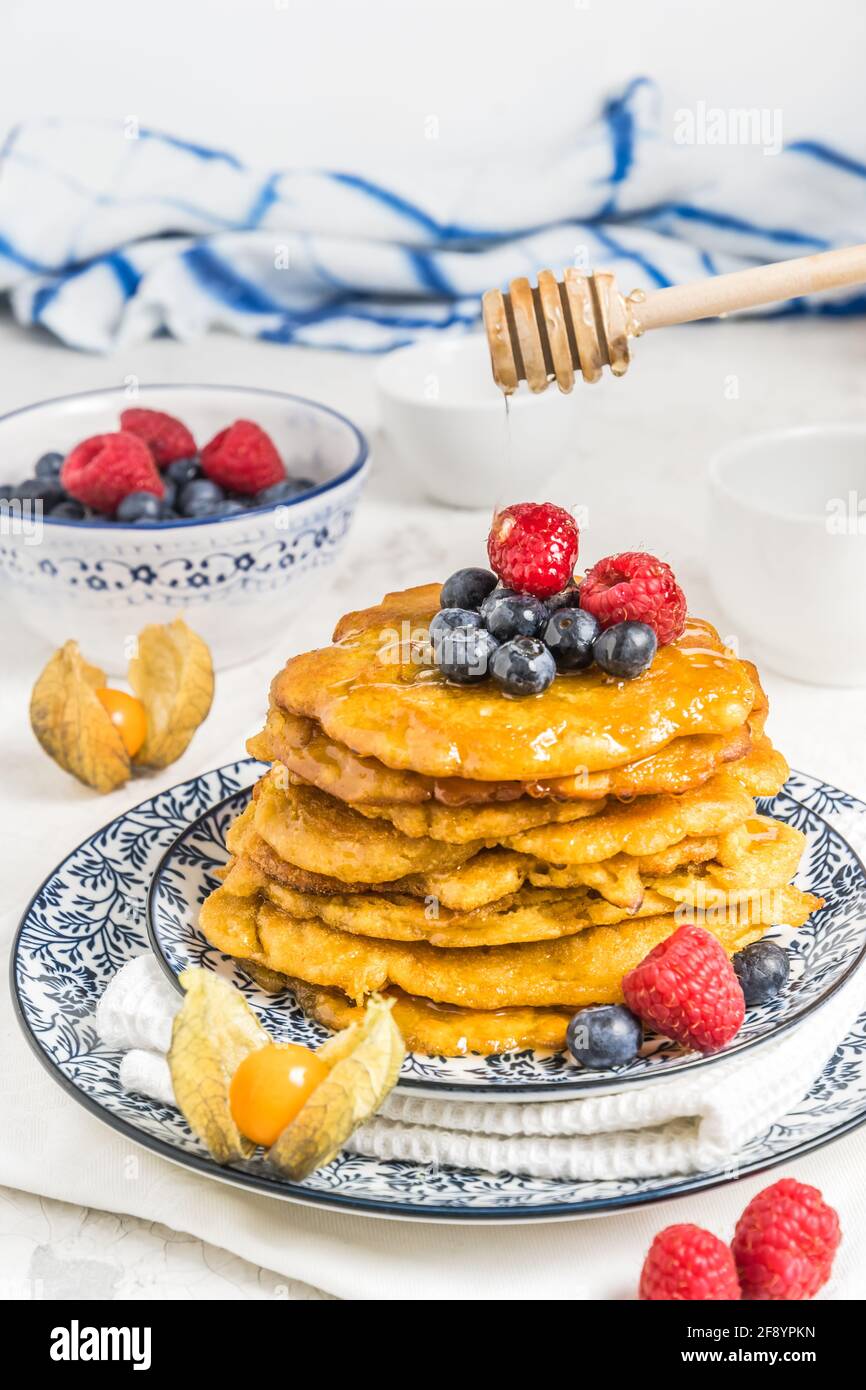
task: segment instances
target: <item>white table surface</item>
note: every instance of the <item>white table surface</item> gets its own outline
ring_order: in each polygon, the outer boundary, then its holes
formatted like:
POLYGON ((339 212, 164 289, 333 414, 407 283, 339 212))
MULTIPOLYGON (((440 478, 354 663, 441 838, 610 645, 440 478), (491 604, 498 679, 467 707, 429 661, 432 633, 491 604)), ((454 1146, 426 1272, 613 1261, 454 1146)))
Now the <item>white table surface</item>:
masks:
MULTIPOLYGON (((629 377, 586 391, 585 428, 555 485, 590 508, 582 555, 589 561, 619 548, 659 550, 674 562, 694 610, 720 621, 708 599, 701 561, 705 498, 702 473, 708 454, 730 438, 773 425, 865 418, 866 338, 862 320, 792 320, 728 323, 669 330, 641 343, 629 377)), ((461 564, 481 563, 487 518, 481 513, 454 513, 423 501, 405 465, 377 438, 372 359, 247 343, 219 334, 190 346, 161 338, 107 359, 75 354, 0 317, 0 411, 69 391, 122 384, 131 375, 147 381, 208 381, 278 387, 318 398, 340 408, 373 434, 375 471, 341 571, 325 579, 317 608, 287 626, 272 656, 220 677, 213 711, 180 762, 147 784, 155 791, 238 754, 264 708, 268 678, 290 651, 324 639, 338 612, 373 601, 386 589, 441 576, 461 564)), ((139 1219, 72 1206, 34 1194, 0 1188, 0 1297, 264 1299, 324 1296, 184 1234, 139 1219)), ((42 878, 71 847, 143 794, 138 783, 101 798, 69 779, 40 754, 27 725, 27 701, 33 680, 48 652, 22 629, 5 601, 0 613, 5 658, 0 679, 0 796, 5 834, 1 936, 7 950, 20 912, 42 878)), ((865 694, 799 685, 762 669, 771 702, 770 731, 791 762, 866 798, 865 694)), ((603 1232, 609 1267, 595 1255, 597 1274, 581 1296, 628 1297, 651 1233, 673 1220, 693 1220, 726 1234, 748 1198, 769 1179, 759 1179, 628 1215, 568 1224, 552 1241, 567 1242, 577 1265, 603 1232)), ((831 1290, 851 1299, 866 1293, 866 1129, 776 1171, 819 1184, 841 1210, 845 1239, 831 1290)), ((510 1288, 515 1298, 533 1297, 533 1269, 516 1262, 510 1288)), ((458 1238, 465 1251, 495 1234, 467 1227, 458 1238)), ((0 1116, 0 1132, 14 1122, 14 1087, 0 1116)), ((389 1226, 411 1265, 411 1233, 389 1226)), ((32 1071, 15 1084, 27 1087, 39 1065, 28 1057, 32 1071)), ((15 1027, 4 999, 2 1031, 15 1027)), ((808 585, 792 556, 792 578, 808 585)))

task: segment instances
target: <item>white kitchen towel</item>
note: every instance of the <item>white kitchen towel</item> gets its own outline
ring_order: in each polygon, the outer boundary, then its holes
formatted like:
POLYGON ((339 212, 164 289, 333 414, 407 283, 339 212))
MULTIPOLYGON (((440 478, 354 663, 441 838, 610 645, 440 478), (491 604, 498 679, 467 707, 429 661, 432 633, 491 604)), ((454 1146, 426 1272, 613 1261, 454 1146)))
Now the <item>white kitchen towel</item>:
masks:
MULTIPOLYGON (((866 240, 866 137, 854 130, 844 151, 809 138, 782 144, 780 112, 683 111, 665 132, 658 90, 642 77, 611 98, 588 128, 552 133, 550 146, 516 168, 495 149, 476 168, 454 161, 434 174, 423 160, 383 183, 357 171, 318 169, 256 170, 228 152, 198 145, 136 123, 54 119, 30 120, 11 131, 0 154, 0 293, 9 292, 19 322, 41 325, 77 349, 104 351, 166 331, 185 340, 217 327, 273 341, 363 351, 389 349, 430 330, 461 331, 478 321, 482 291, 548 265, 611 268, 624 288, 655 287, 866 240), (704 144, 745 137, 715 127, 741 116, 758 121, 744 136, 766 155, 708 180, 704 144)), ((765 312, 864 312, 864 292, 851 289, 765 312)))
MULTIPOLYGON (((740 1147, 788 1112, 807 1092, 866 1003, 866 972, 860 969, 832 1001, 773 1042, 714 1063, 710 1072, 703 1068, 670 1080, 627 1085, 614 1094, 577 1100, 536 1103, 453 1102, 419 1098, 396 1090, 388 1097, 380 1113, 355 1133, 347 1147, 356 1152, 381 1158, 575 1180, 660 1176, 713 1170, 732 1158, 740 1147)), ((165 1055, 179 1001, 152 955, 142 955, 127 963, 108 986, 96 1010, 96 1028, 107 1047, 124 1052, 119 1078, 124 1088, 173 1104, 173 1092, 165 1055)))

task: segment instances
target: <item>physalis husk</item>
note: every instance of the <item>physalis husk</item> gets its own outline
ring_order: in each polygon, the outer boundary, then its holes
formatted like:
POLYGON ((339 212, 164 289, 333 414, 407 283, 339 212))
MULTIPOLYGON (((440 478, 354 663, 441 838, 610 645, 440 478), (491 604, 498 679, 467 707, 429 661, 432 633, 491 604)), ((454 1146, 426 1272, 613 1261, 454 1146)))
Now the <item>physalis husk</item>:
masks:
POLYGON ((137 656, 130 662, 129 679, 143 707, 147 734, 132 758, 113 717, 113 707, 122 699, 134 705, 133 697, 107 687, 106 673, 84 661, 76 642, 70 640, 52 657, 34 685, 30 707, 31 725, 41 746, 62 768, 100 792, 110 791, 126 782, 136 767, 163 768, 180 756, 210 709, 214 685, 212 662, 207 644, 179 618, 167 626, 150 625, 139 635, 137 656))
POLYGON ((178 759, 186 749, 195 731, 209 712, 214 690, 213 668, 209 649, 202 639, 179 618, 167 625, 151 625, 143 629, 138 638, 138 654, 129 663, 129 683, 146 708, 148 719, 147 736, 135 759, 137 764, 153 768, 163 768, 178 759))
MULTIPOLYGON (((273 1040, 259 1024, 240 992, 221 977, 200 969, 188 969, 179 977, 187 996, 175 1020, 169 1062, 176 1099, 191 1128, 206 1144, 212 1156, 222 1164, 249 1156, 253 1146, 242 1136, 232 1115, 229 1096, 233 1076, 246 1055, 273 1040)), ((335 1035, 314 1054, 328 1068, 327 1075, 312 1090, 296 1117, 286 1127, 268 1151, 268 1159, 282 1172, 298 1182, 334 1157, 351 1134, 377 1110, 396 1082, 405 1054, 403 1039, 392 1017, 393 1001, 372 996, 361 1020, 335 1035)))
POLYGON ((229 1101, 229 1086, 235 1070, 248 1053, 264 1046, 270 1039, 239 991, 226 980, 202 969, 189 968, 178 977, 186 992, 183 1004, 174 1021, 168 1060, 176 1100, 191 1128, 204 1142, 218 1163, 229 1163, 250 1155, 255 1146, 240 1133, 232 1117, 229 1101))
POLYGON ((126 782, 131 772, 131 763, 120 734, 95 692, 106 684, 105 673, 83 661, 76 641, 68 641, 50 660, 34 686, 30 704, 31 726, 41 746, 63 769, 100 792, 108 792, 126 782))

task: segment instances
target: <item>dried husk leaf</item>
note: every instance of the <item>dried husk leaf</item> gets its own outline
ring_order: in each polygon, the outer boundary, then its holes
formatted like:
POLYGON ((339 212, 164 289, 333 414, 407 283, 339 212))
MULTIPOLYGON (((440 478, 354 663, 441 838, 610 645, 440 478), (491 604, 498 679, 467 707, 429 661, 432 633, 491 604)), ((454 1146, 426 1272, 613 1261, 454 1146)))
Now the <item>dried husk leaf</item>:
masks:
POLYGON ((68 641, 50 660, 37 680, 32 692, 30 706, 31 726, 42 748, 65 770, 82 782, 100 792, 108 792, 124 784, 130 776, 131 764, 119 732, 94 691, 106 685, 106 674, 83 660, 76 642, 68 641))
POLYGON ((134 760, 136 764, 156 769, 166 767, 182 755, 196 730, 209 712, 213 696, 214 682, 211 654, 206 643, 179 618, 167 625, 149 625, 143 629, 138 638, 138 655, 129 663, 129 683, 145 707, 147 718, 147 737, 134 760))
POLYGON ((300 1181, 333 1158, 353 1132, 376 1111, 396 1083, 405 1054, 403 1039, 392 1016, 393 1001, 372 996, 362 1020, 339 1033, 321 1048, 318 1054, 330 1067, 330 1073, 314 1090, 293 1122, 287 1126, 268 1153, 269 1160, 292 1180, 300 1181))
POLYGON ((191 968, 181 973, 179 979, 186 992, 184 1002, 174 1021, 168 1059, 176 1101, 191 1128, 205 1143, 212 1157, 222 1165, 250 1156, 256 1146, 241 1134, 232 1118, 229 1101, 229 1084, 239 1064, 249 1053, 262 1047, 271 1040, 237 989, 227 981, 203 969, 191 968))

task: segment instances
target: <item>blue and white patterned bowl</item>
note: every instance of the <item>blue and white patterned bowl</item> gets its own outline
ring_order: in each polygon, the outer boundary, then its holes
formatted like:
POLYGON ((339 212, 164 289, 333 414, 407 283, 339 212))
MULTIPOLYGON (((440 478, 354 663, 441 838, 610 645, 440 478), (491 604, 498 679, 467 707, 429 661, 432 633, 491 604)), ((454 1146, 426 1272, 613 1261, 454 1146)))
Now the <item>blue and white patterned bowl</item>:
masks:
MULTIPOLYGON (((399 1086, 435 1098, 536 1101, 603 1093, 641 1082, 665 1080, 699 1068, 711 1068, 718 1060, 771 1041, 826 1002, 866 956, 866 869, 840 832, 786 789, 759 809, 803 830, 808 844, 797 879, 798 885, 825 899, 825 905, 797 932, 779 925, 767 934, 789 949, 792 979, 782 996, 766 1005, 750 1008, 735 1041, 720 1052, 704 1057, 657 1036, 648 1041, 639 1057, 614 1073, 578 1067, 564 1052, 519 1051, 500 1056, 445 1058, 410 1053, 403 1066, 399 1086)), ((200 904, 219 883, 215 871, 226 863, 225 836, 229 825, 249 801, 249 789, 233 792, 192 821, 165 853, 153 877, 148 897, 147 924, 152 947, 173 983, 187 966, 200 966, 228 976, 246 996, 267 1029, 280 1039, 318 1048, 328 1033, 305 1015, 289 992, 276 996, 263 993, 239 966, 208 944, 197 925, 200 904)), ((239 776, 248 787, 265 769, 253 760, 239 766, 239 776)))
POLYGON ((284 629, 314 572, 338 558, 353 517, 369 466, 367 441, 352 422, 324 405, 280 392, 218 385, 135 386, 134 393, 125 388, 77 394, 33 405, 0 418, 1 482, 18 482, 31 475, 37 457, 50 450, 65 452, 87 436, 119 429, 119 413, 130 405, 168 411, 187 422, 200 445, 237 418, 254 419, 271 435, 289 471, 315 480, 315 489, 295 500, 230 517, 135 526, 106 522, 34 521, 31 525, 4 518, 0 532, 0 573, 5 575, 22 620, 56 647, 73 637, 88 657, 114 674, 125 674, 130 638, 148 623, 169 621, 181 614, 209 643, 217 668, 243 663, 267 649, 284 629))
MULTIPOLYGON (((813 1150, 866 1121, 866 1014, 861 1016, 804 1099, 715 1171, 694 1175, 584 1181, 536 1178, 343 1154, 298 1185, 277 1174, 260 1155, 226 1170, 217 1166, 175 1108, 123 1090, 117 1077, 121 1058, 99 1041, 92 1017, 101 992, 124 963, 148 948, 144 923, 145 893, 162 856, 191 822, 243 786, 250 777, 249 763, 229 765, 165 791, 124 813, 75 849, 41 885, 24 915, 11 955, 12 989, 21 1025, 39 1060, 63 1089, 95 1116, 139 1145, 211 1178, 284 1199, 364 1214, 439 1221, 500 1222, 559 1219, 621 1210, 716 1186, 813 1150)), ((819 883, 844 896, 859 870, 856 854, 839 854, 847 824, 862 824, 866 805, 838 789, 795 773, 788 788, 796 798, 794 817, 808 829, 815 813, 835 831, 810 859, 819 883)), ((856 953, 864 928, 853 923, 835 942, 844 955, 856 953)))

